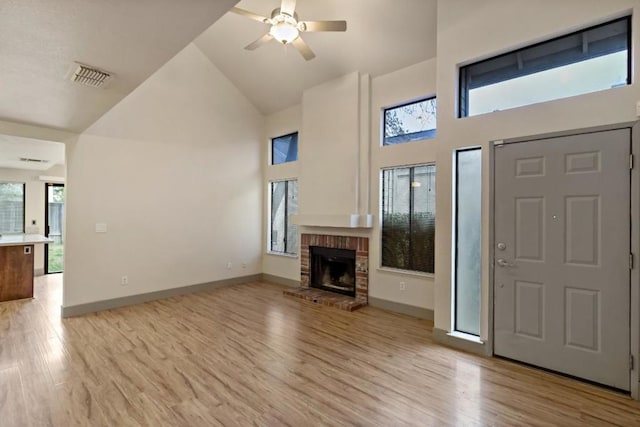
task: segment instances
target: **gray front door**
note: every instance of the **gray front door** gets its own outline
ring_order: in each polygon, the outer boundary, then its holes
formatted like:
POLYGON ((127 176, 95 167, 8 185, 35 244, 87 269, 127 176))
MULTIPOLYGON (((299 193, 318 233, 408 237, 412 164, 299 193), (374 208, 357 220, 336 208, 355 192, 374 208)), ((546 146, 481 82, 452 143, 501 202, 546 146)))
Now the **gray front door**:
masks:
POLYGON ((630 162, 631 129, 621 129, 503 145, 495 148, 495 210, 494 349, 495 354, 629 391, 630 325, 630 162))

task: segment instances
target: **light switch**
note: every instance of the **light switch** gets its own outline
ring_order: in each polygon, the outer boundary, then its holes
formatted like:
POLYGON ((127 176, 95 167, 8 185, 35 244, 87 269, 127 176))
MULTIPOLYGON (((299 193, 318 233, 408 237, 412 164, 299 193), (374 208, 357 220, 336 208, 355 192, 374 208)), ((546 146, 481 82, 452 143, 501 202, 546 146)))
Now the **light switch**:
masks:
POLYGON ((105 223, 96 223, 95 229, 96 233, 106 233, 107 231, 107 224, 105 223))

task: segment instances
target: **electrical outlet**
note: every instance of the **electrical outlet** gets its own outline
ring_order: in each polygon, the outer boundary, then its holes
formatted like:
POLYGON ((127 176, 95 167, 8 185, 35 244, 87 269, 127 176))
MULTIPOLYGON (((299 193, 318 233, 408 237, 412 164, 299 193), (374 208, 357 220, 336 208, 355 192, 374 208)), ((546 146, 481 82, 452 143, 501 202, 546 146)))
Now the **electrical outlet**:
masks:
POLYGON ((406 286, 405 282, 400 282, 399 285, 401 291, 405 291, 406 290, 406 286))
POLYGON ((227 266, 226 266, 229 271, 232 267, 232 262, 228 261, 230 262, 227 262, 227 266))
POLYGON ((244 261, 241 265, 243 269, 246 269, 247 267, 247 263, 245 262, 244 261))
POLYGON ((121 277, 121 285, 124 286, 128 285, 129 284, 128 277, 128 275, 127 277, 126 275, 121 277))

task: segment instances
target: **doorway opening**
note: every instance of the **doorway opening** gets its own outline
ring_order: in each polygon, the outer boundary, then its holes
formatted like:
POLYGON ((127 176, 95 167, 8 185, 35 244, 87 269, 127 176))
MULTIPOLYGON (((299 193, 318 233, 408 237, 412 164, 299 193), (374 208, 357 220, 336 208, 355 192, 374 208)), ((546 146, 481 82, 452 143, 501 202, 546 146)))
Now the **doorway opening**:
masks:
POLYGON ((63 233, 64 219, 64 200, 65 191, 64 184, 58 183, 46 183, 45 194, 45 234, 52 242, 45 246, 45 274, 59 273, 63 272, 64 246, 63 233))

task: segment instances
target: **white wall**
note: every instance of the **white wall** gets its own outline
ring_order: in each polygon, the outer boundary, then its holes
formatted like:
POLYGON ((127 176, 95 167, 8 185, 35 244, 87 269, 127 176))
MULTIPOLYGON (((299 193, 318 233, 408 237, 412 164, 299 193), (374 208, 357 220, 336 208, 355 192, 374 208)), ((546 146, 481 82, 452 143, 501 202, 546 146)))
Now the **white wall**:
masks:
POLYGON ((264 273, 296 281, 300 281, 300 265, 298 257, 293 257, 284 255, 268 253, 269 242, 268 235, 269 230, 268 217, 269 182, 288 179, 295 179, 299 178, 300 161, 290 162, 274 165, 266 164, 271 162, 269 155, 271 139, 298 131, 299 135, 298 145, 299 150, 305 139, 300 131, 302 120, 302 105, 297 105, 270 115, 265 118, 265 130, 262 142, 262 149, 265 164, 263 189, 264 187, 263 208, 263 243, 262 248, 264 253, 262 267, 264 273))
MULTIPOLYGON (((361 92, 368 92, 368 75, 351 73, 312 88, 304 93, 302 104, 268 116, 265 121, 265 148, 268 152, 270 139, 288 133, 299 131, 299 161, 266 166, 264 186, 266 190, 270 181, 296 178, 299 186, 298 214, 294 219, 300 233, 312 233, 369 236, 369 230, 334 227, 327 224, 344 226, 350 224, 352 214, 366 214, 359 191, 370 186, 360 183, 362 165, 368 165, 368 146, 361 147, 361 92)), ((300 281, 300 261, 298 257, 269 253, 267 249, 268 217, 268 192, 265 191, 264 256, 263 267, 264 273, 296 281, 300 281)))
MULTIPOLYGON (((61 165, 57 165, 43 171, 4 168, 0 168, 0 182, 16 182, 25 183, 25 232, 32 234, 44 234, 45 218, 45 182, 38 179, 40 175, 48 176, 65 177, 65 168, 61 165), (31 224, 33 220, 37 223, 35 225, 31 224)), ((35 245, 34 256, 34 269, 37 274, 44 274, 44 245, 35 245)))
MULTIPOLYGON (((409 272, 403 273, 389 269, 380 268, 381 260, 380 213, 381 199, 380 180, 381 168, 431 163, 435 163, 439 137, 391 146, 382 146, 383 110, 388 107, 431 96, 436 95, 436 59, 431 59, 397 71, 372 79, 371 114, 370 124, 372 157, 371 168, 371 190, 372 210, 376 218, 370 241, 370 283, 369 294, 373 297, 431 310, 434 308, 433 297, 434 275, 409 272), (400 291, 400 281, 405 283, 406 290, 400 291)), ((440 218, 440 212, 437 207, 436 214, 437 222, 440 218)), ((441 256, 436 249, 436 258, 441 256)), ((439 191, 437 180, 435 188, 439 191)), ((440 237, 436 233, 436 240, 440 237)))
MULTIPOLYGON (((466 0, 443 0, 438 3, 438 57, 371 80, 370 127, 371 164, 370 169, 370 205, 374 218, 374 228, 357 230, 330 228, 300 227, 300 232, 335 233, 366 236, 370 238, 370 296, 423 308, 435 310, 435 327, 449 332, 452 328, 451 238, 452 234, 452 159, 456 147, 483 146, 483 250, 481 339, 488 339, 489 305, 489 182, 489 141, 626 122, 636 120, 635 104, 640 98, 640 90, 637 84, 601 92, 462 119, 456 118, 457 104, 458 66, 511 50, 622 16, 639 7, 637 0, 566 0, 559 2, 548 0, 533 2, 527 0, 470 2, 466 0), (380 269, 379 198, 379 174, 382 167, 436 162, 437 181, 436 275, 406 274, 380 269), (437 138, 390 147, 380 147, 381 108, 435 94, 438 99, 438 115, 437 138), (399 281, 405 282, 407 291, 399 291, 399 281)), ((295 280, 299 279, 299 260, 279 259, 265 262, 265 272, 295 280)), ((313 112, 304 108, 296 115, 278 113, 267 118, 267 123, 277 123, 286 117, 290 120, 285 127, 289 131, 302 126, 301 115, 305 123, 325 114, 322 109, 313 112)), ((301 160, 290 175, 305 173, 308 164, 301 160)), ((349 175, 333 169, 332 181, 351 179, 349 175)), ((328 99, 322 108, 330 112, 333 104, 328 99)), ((638 44, 640 31, 634 31, 634 45, 638 44)), ((635 29, 640 28, 637 13, 633 19, 635 29)), ((639 56, 635 55, 633 68, 638 69, 639 56)), ((304 148, 305 136, 301 133, 300 144, 304 148)), ((315 185, 321 185, 320 178, 314 178, 315 185)), ((301 199, 309 195, 301 193, 301 199)))
MULTIPOLYGON (((370 293, 372 297, 435 310, 437 329, 451 330, 451 216, 452 156, 455 148, 480 145, 484 148, 483 207, 483 307, 482 338, 488 334, 489 244, 489 141, 636 120, 635 103, 640 97, 637 85, 463 119, 456 119, 457 66, 613 18, 638 8, 638 0, 574 0, 533 2, 525 0, 470 2, 466 0, 445 0, 438 4, 438 57, 365 82, 357 72, 327 83, 333 89, 344 83, 344 120, 331 129, 323 129, 337 102, 317 88, 306 95, 314 97, 313 107, 308 102, 268 116, 264 122, 256 110, 193 45, 188 47, 80 137, 78 143, 68 142, 68 231, 64 305, 69 305, 261 272, 299 281, 299 259, 267 254, 267 187, 270 180, 300 178, 302 214, 343 215, 357 212, 374 214, 373 228, 298 227, 300 232, 355 235, 370 238, 370 293), (380 168, 437 162, 436 275, 409 274, 380 269, 379 182, 380 168), (438 98, 438 136, 433 139, 390 147, 380 147, 381 108, 435 94, 438 98), (324 211, 309 197, 308 190, 327 184, 318 171, 329 161, 319 147, 326 142, 332 146, 355 139, 348 149, 357 170, 330 169, 330 182, 345 184, 347 190, 340 196, 340 203, 324 211), (298 130, 301 161, 267 167, 269 139, 298 130), (357 171, 363 160, 354 161, 352 149, 364 139, 369 143, 365 168, 357 171), (105 235, 93 232, 97 222, 107 223, 109 231, 105 235), (182 207, 172 212, 164 209, 167 200, 177 201, 182 207), (120 275, 129 275, 130 286, 120 287, 120 275), (359 199, 352 184, 362 178, 359 199), (406 282, 406 291, 399 290, 399 281, 406 282), (243 261, 248 263, 246 270, 238 267, 243 261), (233 263, 231 271, 226 269, 227 260, 233 263)), ((637 15, 633 27, 640 28, 637 15)), ((634 69, 639 66, 636 54, 634 69)))
POLYGON ((64 307, 114 298, 260 273, 261 269, 262 212, 258 208, 262 203, 262 145, 263 118, 249 102, 192 43, 79 137, 78 141, 67 143, 67 243, 65 257, 64 307), (96 222, 107 224, 107 233, 95 233, 96 222), (128 275, 129 286, 120 286, 120 278, 128 275))
POLYGON ((349 226, 351 215, 358 214, 359 147, 360 128, 359 123, 360 77, 358 73, 351 73, 306 90, 303 95, 301 136, 304 142, 299 149, 300 174, 299 183, 299 213, 296 223, 308 225, 338 225, 349 226))
MULTIPOLYGON (((302 129, 299 141, 301 156, 300 161, 266 167, 265 186, 268 181, 302 176, 300 203, 304 204, 309 214, 320 213, 323 206, 305 202, 304 198, 314 197, 314 188, 323 189, 319 192, 326 204, 328 183, 332 182, 340 188, 343 203, 339 207, 342 211, 331 205, 324 213, 345 216, 356 211, 355 190, 359 163, 366 170, 360 171, 360 188, 359 213, 373 213, 373 228, 344 228, 299 226, 299 233, 336 234, 370 238, 370 296, 425 309, 433 309, 433 275, 406 273, 380 268, 379 185, 381 168, 435 162, 437 139, 433 139, 390 147, 381 147, 382 110, 387 107, 436 94, 436 61, 432 59, 370 80, 365 76, 361 78, 360 101, 358 105, 356 73, 321 85, 312 90, 313 108, 304 108, 308 103, 267 116, 265 146, 270 138, 302 129), (341 126, 333 123, 331 118, 336 114, 335 97, 346 98, 347 104, 342 108, 350 108, 347 115, 337 112, 351 119, 341 126), (332 167, 332 158, 342 145, 351 156, 348 162, 338 163, 339 167, 332 167), (360 147, 360 155, 364 158, 358 163, 355 159, 358 138, 365 140, 369 147, 360 147), (321 137, 325 131, 315 132, 317 127, 330 126, 334 136, 329 139, 321 137), (362 121, 368 129, 357 130, 358 120, 362 121), (399 281, 406 282, 406 291, 399 291, 399 281), (307 138, 310 132, 315 138, 307 138), (340 133, 346 126, 347 132, 340 133), (345 91, 338 90, 344 85, 345 91)), ((293 280, 300 280, 300 264, 297 258, 266 254, 263 267, 265 273, 293 280)))
MULTIPOLYGON (((453 150, 458 147, 483 146, 483 233, 482 312, 481 339, 489 339, 489 275, 490 271, 489 248, 490 141, 632 121, 637 120, 635 106, 640 97, 640 88, 636 82, 630 86, 461 119, 456 119, 457 69, 459 65, 475 61, 622 16, 633 9, 633 44, 636 48, 640 39, 640 6, 638 0, 544 0, 540 1, 520 0, 486 0, 478 3, 465 0, 443 0, 438 2, 437 79, 438 107, 437 198, 437 247, 435 293, 435 327, 447 331, 451 330, 452 285, 451 280, 451 252, 452 160, 453 150)), ((638 70, 640 57, 634 54, 633 70, 638 70)))

